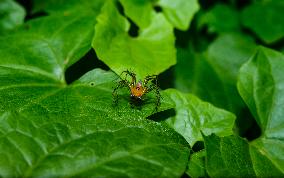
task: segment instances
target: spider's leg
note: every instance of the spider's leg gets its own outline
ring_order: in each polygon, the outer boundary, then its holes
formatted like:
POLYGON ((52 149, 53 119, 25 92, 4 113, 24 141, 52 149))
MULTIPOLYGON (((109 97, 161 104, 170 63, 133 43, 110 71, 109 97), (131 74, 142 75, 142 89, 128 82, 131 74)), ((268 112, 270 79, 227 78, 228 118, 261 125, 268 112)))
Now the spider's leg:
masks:
POLYGON ((120 76, 121 76, 121 79, 124 73, 125 75, 124 81, 125 80, 127 80, 127 76, 130 76, 131 78, 131 83, 132 85, 136 84, 136 74, 128 70, 126 70, 122 72, 120 76))
POLYGON ((161 105, 161 96, 160 91, 157 85, 155 84, 150 84, 148 88, 147 86, 147 93, 152 92, 150 91, 154 91, 156 96, 155 109, 154 111, 158 111, 159 106, 161 105))
POLYGON ((149 75, 145 77, 144 82, 143 82, 145 86, 150 82, 156 83, 155 84, 157 87, 158 85, 158 78, 157 77, 159 76, 155 75, 149 75))
POLYGON ((112 93, 113 97, 113 101, 115 105, 116 104, 118 103, 118 93, 117 95, 118 89, 126 87, 128 88, 129 87, 128 82, 127 80, 122 80, 118 82, 118 84, 114 89, 112 93))
POLYGON ((153 91, 155 91, 156 97, 156 102, 155 111, 157 111, 159 106, 161 105, 161 96, 158 85, 158 80, 157 75, 150 75, 146 76, 144 80, 144 84, 147 88, 147 93, 153 91), (148 85, 150 86, 147 86, 148 85))

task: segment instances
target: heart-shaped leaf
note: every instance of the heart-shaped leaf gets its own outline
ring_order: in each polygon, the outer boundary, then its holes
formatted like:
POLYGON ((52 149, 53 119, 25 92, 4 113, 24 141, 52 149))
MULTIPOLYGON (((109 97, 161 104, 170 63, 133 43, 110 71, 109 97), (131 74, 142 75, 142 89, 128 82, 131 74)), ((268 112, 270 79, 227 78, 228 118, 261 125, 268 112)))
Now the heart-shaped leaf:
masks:
POLYGON ((95 35, 93 41, 93 46, 99 58, 111 68, 115 72, 120 75, 122 71, 129 69, 134 70, 140 80, 149 75, 158 74, 176 63, 173 29, 170 23, 166 20, 162 14, 153 13, 151 23, 147 28, 140 29, 138 37, 129 37, 128 32, 130 25, 126 18, 119 14, 117 9, 112 1, 108 1, 102 9, 102 13, 97 18, 98 22, 95 27, 95 35))
POLYGON ((189 94, 185 94, 172 89, 173 90, 165 90, 168 94, 175 103, 176 116, 168 119, 167 118, 166 122, 185 138, 192 147, 197 141, 202 141, 202 137, 201 133, 208 135, 215 133, 220 136, 232 135, 232 128, 234 124, 235 116, 229 112, 221 109, 219 109, 208 103, 202 101, 193 95, 189 94))

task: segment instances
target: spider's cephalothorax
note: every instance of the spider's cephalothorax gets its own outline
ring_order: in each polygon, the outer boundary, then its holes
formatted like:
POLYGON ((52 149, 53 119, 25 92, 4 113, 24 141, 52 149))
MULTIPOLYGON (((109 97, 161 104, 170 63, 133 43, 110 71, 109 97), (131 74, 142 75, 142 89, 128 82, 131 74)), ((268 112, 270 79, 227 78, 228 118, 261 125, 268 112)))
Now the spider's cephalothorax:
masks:
POLYGON ((124 88, 125 87, 129 89, 131 98, 132 100, 137 102, 140 103, 142 102, 142 97, 143 95, 152 91, 154 91, 156 95, 156 104, 155 109, 157 112, 159 105, 160 107, 160 99, 161 97, 158 86, 157 85, 157 75, 150 75, 146 76, 144 80, 136 82, 136 74, 127 70, 122 72, 121 76, 120 76, 122 80, 119 81, 117 86, 115 87, 113 91, 114 103, 117 104, 118 98, 117 94, 117 90, 120 88, 124 88))

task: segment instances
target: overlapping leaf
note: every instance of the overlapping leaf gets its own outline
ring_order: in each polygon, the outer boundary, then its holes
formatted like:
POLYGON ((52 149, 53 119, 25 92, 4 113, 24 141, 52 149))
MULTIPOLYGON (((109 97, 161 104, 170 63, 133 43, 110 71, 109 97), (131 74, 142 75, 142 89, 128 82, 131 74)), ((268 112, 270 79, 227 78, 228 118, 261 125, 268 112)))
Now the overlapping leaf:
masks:
POLYGON ((175 54, 173 28, 172 27, 162 14, 153 13, 151 23, 147 28, 140 29, 138 37, 133 38, 128 35, 128 32, 130 25, 126 18, 119 14, 117 9, 112 1, 108 1, 103 8, 101 14, 97 17, 98 22, 95 28, 95 35, 93 41, 93 46, 99 58, 109 66, 114 71, 118 74, 127 69, 132 69, 138 76, 141 79, 148 75, 158 74, 168 68, 175 63, 175 54))
POLYGON ((202 101, 193 95, 188 94, 184 94, 175 90, 167 90, 168 95, 170 96, 175 103, 176 116, 168 119, 167 118, 166 122, 185 138, 192 147, 197 141, 202 141, 202 137, 201 133, 208 135, 215 133, 220 136, 232 135, 232 128, 234 124, 235 116, 225 110, 219 109, 208 103, 202 101))
MULTIPOLYGON (((284 166, 283 150, 284 144, 283 140, 284 136, 284 119, 283 121, 284 114, 283 110, 284 82, 283 78, 284 72, 284 57, 281 53, 265 48, 261 47, 251 60, 242 67, 239 80, 238 87, 240 93, 255 117, 262 131, 262 137, 252 143, 252 146, 255 154, 253 159, 263 159, 263 156, 267 158, 277 169, 284 173, 284 166)), ((270 172, 264 172, 267 174, 270 172)))
POLYGON ((213 135, 212 136, 204 137, 207 155, 206 168, 209 175, 214 177, 218 177, 224 175, 235 177, 249 176, 252 177, 282 177, 284 174, 284 157, 283 126, 284 122, 283 117, 283 90, 284 82, 283 78, 284 64, 284 57, 281 53, 262 47, 256 52, 249 61, 241 67, 238 84, 238 89, 242 97, 250 109, 262 131, 261 137, 251 142, 248 141, 237 136, 233 136, 221 138, 213 135))

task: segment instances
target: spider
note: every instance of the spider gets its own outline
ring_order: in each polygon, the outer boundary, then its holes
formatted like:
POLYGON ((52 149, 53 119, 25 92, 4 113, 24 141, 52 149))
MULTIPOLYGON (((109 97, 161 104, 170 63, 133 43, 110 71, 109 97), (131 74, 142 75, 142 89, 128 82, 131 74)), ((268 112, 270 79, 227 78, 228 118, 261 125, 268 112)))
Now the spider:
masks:
POLYGON ((137 83, 136 78, 136 74, 128 70, 121 72, 120 78, 122 78, 124 73, 125 74, 125 78, 119 81, 117 86, 114 89, 112 95, 113 93, 114 103, 117 104, 118 102, 118 95, 117 93, 118 89, 123 88, 125 87, 129 89, 131 100, 131 106, 133 106, 133 104, 137 104, 137 103, 141 105, 142 101, 142 97, 146 94, 152 91, 154 91, 156 95, 155 111, 157 111, 161 103, 160 104, 160 99, 161 97, 157 83, 157 75, 149 75, 144 78, 143 83, 140 79, 137 83))

